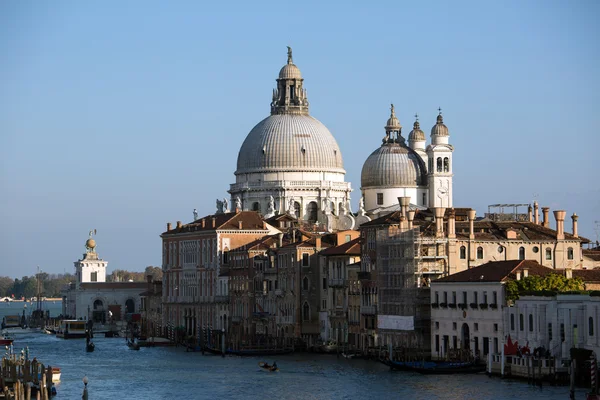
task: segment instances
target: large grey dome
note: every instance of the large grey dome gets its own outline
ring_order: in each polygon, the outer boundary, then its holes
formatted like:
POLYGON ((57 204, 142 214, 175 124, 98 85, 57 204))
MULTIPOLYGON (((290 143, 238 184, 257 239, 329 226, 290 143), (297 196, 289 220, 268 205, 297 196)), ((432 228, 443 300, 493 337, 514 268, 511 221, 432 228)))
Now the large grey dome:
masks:
POLYGON ((238 155, 236 175, 243 173, 278 171, 318 171, 344 173, 342 157, 338 144, 327 128, 318 120, 308 115, 279 114, 269 116, 256 125, 250 132, 243 143, 238 155))
POLYGON ((361 188, 374 187, 411 187, 424 186, 426 183, 426 168, 420 156, 413 150, 400 143, 384 143, 381 147, 376 150, 368 157, 363 166, 361 176, 361 188))

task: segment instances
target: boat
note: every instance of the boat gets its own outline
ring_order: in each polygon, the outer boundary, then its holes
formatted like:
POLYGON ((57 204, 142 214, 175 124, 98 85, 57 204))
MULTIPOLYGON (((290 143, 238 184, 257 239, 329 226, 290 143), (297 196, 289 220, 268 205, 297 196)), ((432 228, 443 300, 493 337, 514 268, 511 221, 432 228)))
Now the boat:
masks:
POLYGON ((333 353, 337 352, 338 348, 338 346, 336 342, 334 341, 330 341, 325 344, 323 344, 320 348, 321 351, 325 353, 333 353))
POLYGON ((158 337, 148 337, 150 338, 142 339, 138 340, 137 342, 140 347, 156 347, 173 346, 176 344, 175 343, 166 338, 158 337))
POLYGON ((0 346, 10 346, 13 342, 14 341, 14 337, 13 337, 7 333, 3 332, 1 337, 0 338, 0 346))
POLYGON ((95 350, 95 346, 93 342, 90 341, 86 343, 86 352, 93 352, 95 350))
POLYGON ((268 363, 264 362, 259 362, 258 364, 260 368, 261 368, 270 372, 278 372, 279 370, 276 363, 272 364, 274 365, 269 365, 268 363))
POLYGON ((130 349, 134 350, 138 350, 140 349, 140 345, 133 340, 128 339, 127 341, 127 345, 130 349))
POLYGON ((420 366, 411 366, 409 370, 423 374, 462 374, 479 373, 485 371, 485 365, 474 363, 476 362, 428 362, 423 364, 422 362, 420 366))
POLYGON ((15 328, 23 328, 24 324, 24 314, 23 316, 17 315, 8 315, 3 318, 1 326, 2 326, 2 329, 15 328))
POLYGON ((86 338, 86 321, 78 320, 62 320, 57 330, 56 335, 57 337, 66 339, 81 338, 86 338))
POLYGON ((52 382, 57 383, 59 383, 61 378, 61 371, 60 367, 52 367, 52 382))
POLYGON ((431 368, 436 364, 432 362, 414 361, 397 361, 386 359, 380 359, 379 361, 385 365, 389 366, 391 370, 402 371, 408 371, 412 370, 417 367, 427 368, 431 368))
POLYGON ((288 348, 258 348, 254 349, 243 349, 239 350, 227 349, 226 354, 234 355, 239 356, 264 356, 283 355, 292 353, 294 349, 288 348))

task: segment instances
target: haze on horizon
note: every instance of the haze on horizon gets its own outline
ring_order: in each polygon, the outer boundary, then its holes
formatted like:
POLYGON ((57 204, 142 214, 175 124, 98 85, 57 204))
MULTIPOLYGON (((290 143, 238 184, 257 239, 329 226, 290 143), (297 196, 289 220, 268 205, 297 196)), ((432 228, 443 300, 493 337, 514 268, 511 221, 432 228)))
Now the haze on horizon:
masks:
MULTIPOLYGON (((21 277, 35 274, 37 265, 46 273, 73 272, 73 262, 81 256, 90 229, 97 229, 98 252, 108 263, 108 270, 143 271, 147 265, 161 266, 161 235, 167 222, 190 221, 195 207, 201 216, 215 212, 215 198, 225 198, 235 170, 238 151, 249 130, 266 116, 278 71, 286 60, 286 45, 293 47, 295 64, 301 69, 310 102, 310 113, 326 125, 339 143, 347 173, 346 180, 352 183, 352 208, 356 212, 360 191, 360 173, 364 160, 380 145, 391 102, 407 136, 418 112, 421 127, 428 136, 440 106, 454 146, 454 205, 474 208, 481 217, 491 203, 532 203, 578 213, 580 235, 596 241, 600 218, 597 117, 600 102, 598 1, 586 0, 578 2, 557 1, 457 2, 430 1, 417 4, 388 1, 357 5, 308 1, 301 4, 276 2, 215 4, 142 2, 106 3, 57 1, 51 3, 5 2, 0 5, 0 155, 0 276, 21 277)), ((571 230, 570 217, 564 227, 571 230)))

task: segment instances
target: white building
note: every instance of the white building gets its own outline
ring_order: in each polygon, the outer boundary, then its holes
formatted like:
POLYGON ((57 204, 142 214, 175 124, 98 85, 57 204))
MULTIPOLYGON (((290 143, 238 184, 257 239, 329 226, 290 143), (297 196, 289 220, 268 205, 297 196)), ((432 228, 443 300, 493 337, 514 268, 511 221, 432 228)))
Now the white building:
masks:
POLYGON ((510 333, 504 322, 504 311, 507 306, 504 286, 508 281, 531 275, 545 276, 556 271, 529 260, 510 260, 504 261, 492 262, 436 280, 431 282, 431 322, 432 326, 431 345, 433 359, 444 359, 459 349, 469 349, 473 355, 479 355, 482 359, 491 352, 496 354, 500 352, 505 341, 505 336, 510 333))
POLYGON ((345 179, 345 172, 340 149, 334 137, 324 125, 309 114, 309 105, 300 70, 293 62, 291 49, 289 47, 287 63, 281 68, 271 103, 271 115, 260 122, 251 130, 241 146, 237 159, 236 182, 230 186, 231 201, 243 210, 259 211, 268 218, 278 213, 292 212, 299 220, 326 223, 325 211, 330 210, 334 215, 339 215, 341 209, 349 209, 351 186, 345 179))
POLYGON ((426 148, 425 134, 420 128, 418 120, 414 123, 413 128, 408 137, 408 146, 401 132, 403 128, 395 114, 394 106, 392 104, 390 117, 385 127, 386 134, 380 147, 373 152, 364 163, 361 175, 361 187, 365 208, 369 216, 380 216, 398 209, 398 197, 409 197, 412 205, 420 208, 439 207, 449 208, 453 207, 452 170, 452 159, 453 147, 449 143, 449 129, 444 125, 441 110, 431 131, 431 144, 426 148))
POLYGON ((72 283, 63 292, 62 313, 63 315, 85 320, 90 319, 97 323, 104 323, 110 320, 123 320, 125 313, 139 313, 141 304, 140 294, 147 288, 146 282, 106 282, 106 270, 108 262, 101 259, 95 251, 96 243, 92 237, 93 231, 91 231, 90 236, 86 243, 86 251, 81 259, 74 262, 75 268, 76 282, 72 283))

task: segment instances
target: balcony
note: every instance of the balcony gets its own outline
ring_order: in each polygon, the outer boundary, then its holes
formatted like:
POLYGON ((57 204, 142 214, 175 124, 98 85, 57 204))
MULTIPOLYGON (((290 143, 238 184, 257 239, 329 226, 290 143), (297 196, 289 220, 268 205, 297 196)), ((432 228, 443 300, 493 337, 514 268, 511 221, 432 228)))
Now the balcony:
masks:
POLYGON ((369 306, 361 306, 360 311, 361 309, 361 314, 366 315, 376 315, 377 313, 377 307, 376 305, 373 305, 369 306))
POLYGON ((214 301, 217 303, 229 303, 229 296, 219 295, 215 296, 214 297, 214 301))
POLYGON ((361 280, 371 280, 371 272, 367 272, 361 271, 359 272, 358 273, 358 279, 361 280))
POLYGON ((344 279, 329 279, 328 282, 329 287, 347 287, 348 283, 348 281, 344 279))

